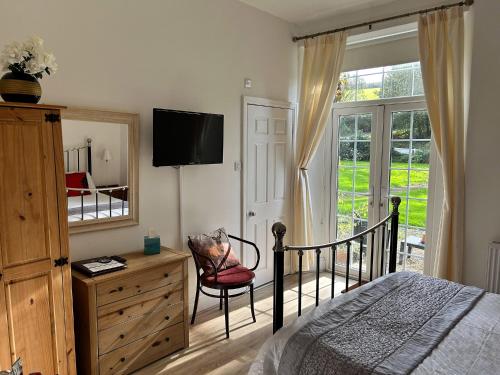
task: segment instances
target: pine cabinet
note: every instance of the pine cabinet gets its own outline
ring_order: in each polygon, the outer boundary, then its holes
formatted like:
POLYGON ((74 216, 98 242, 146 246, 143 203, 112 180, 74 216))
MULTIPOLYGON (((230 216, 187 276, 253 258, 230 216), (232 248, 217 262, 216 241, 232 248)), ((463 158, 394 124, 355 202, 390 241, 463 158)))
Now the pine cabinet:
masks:
POLYGON ((79 375, 123 375, 128 374, 170 354, 189 346, 188 299, 188 277, 187 264, 188 254, 163 247, 160 254, 145 256, 142 251, 122 255, 127 261, 127 269, 93 277, 89 277, 78 272, 73 271, 73 289, 76 332, 77 364, 79 375))
POLYGON ((39 372, 45 375, 76 374, 73 325, 71 281, 71 271, 68 262, 68 231, 60 111, 62 107, 0 103, 0 369, 10 368, 10 364, 18 357, 22 357, 24 373, 39 372))

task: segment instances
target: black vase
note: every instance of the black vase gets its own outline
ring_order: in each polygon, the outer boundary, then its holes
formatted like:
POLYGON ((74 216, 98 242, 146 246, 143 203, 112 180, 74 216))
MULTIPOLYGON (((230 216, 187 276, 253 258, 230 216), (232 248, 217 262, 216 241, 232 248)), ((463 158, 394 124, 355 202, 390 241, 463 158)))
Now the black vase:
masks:
POLYGON ((7 102, 38 103, 41 98, 42 92, 41 87, 37 79, 31 75, 22 73, 7 72, 0 80, 0 96, 7 102))

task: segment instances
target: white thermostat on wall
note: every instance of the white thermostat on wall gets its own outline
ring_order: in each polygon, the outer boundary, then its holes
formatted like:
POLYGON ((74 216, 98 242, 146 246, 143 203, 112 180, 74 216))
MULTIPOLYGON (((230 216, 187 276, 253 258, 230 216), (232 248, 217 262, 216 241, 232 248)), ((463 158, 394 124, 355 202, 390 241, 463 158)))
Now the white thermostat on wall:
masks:
POLYGON ((252 80, 248 78, 247 77, 244 81, 244 87, 247 88, 251 88, 252 86, 252 80))

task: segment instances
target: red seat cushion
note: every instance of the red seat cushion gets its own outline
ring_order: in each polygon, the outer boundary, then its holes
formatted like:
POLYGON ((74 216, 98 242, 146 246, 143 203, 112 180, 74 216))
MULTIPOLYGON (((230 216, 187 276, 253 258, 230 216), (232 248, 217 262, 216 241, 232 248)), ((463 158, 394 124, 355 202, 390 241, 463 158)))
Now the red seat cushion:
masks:
POLYGON ((203 274, 201 277, 202 284, 209 287, 218 285, 225 286, 235 286, 249 283, 255 278, 255 274, 247 268, 239 265, 228 269, 226 269, 217 273, 217 281, 215 281, 215 275, 207 275, 203 274))

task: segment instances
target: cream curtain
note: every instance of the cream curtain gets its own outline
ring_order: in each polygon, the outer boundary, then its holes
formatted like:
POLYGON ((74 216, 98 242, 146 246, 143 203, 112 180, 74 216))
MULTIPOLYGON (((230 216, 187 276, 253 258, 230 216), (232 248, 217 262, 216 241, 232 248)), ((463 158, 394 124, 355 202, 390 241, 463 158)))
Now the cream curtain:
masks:
POLYGON ((464 153, 464 22, 462 7, 455 7, 420 16, 418 26, 420 58, 424 87, 433 136, 442 165, 444 196, 437 246, 432 250, 430 271, 433 276, 461 282, 464 236, 465 204, 464 200, 465 180, 464 153))
MULTIPOLYGON (((297 135, 297 159, 294 184, 294 201, 293 242, 297 245, 313 245, 312 209, 309 182, 307 170, 324 133, 334 100, 343 61, 347 36, 345 32, 305 40, 300 91, 299 117, 297 135)), ((311 252, 307 252, 302 261, 305 271, 311 267, 314 256, 311 252)), ((291 272, 298 271, 298 255, 294 253, 291 259, 291 272)))

